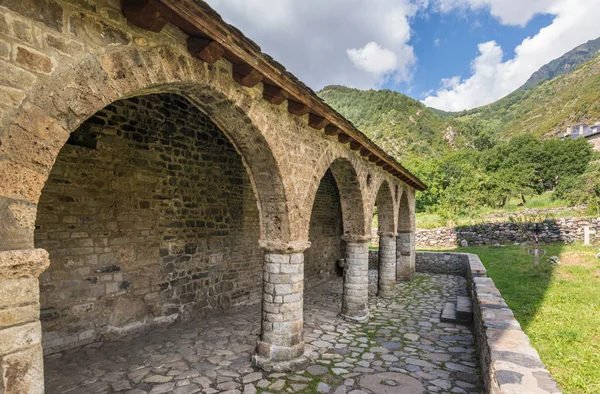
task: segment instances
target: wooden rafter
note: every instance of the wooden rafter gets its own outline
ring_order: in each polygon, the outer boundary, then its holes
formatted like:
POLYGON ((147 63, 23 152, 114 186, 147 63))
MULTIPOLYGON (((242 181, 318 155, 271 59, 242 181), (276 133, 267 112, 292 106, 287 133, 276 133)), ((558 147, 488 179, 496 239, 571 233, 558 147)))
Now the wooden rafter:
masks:
POLYGON ((362 146, 359 142, 352 140, 350 142, 350 149, 354 151, 360 150, 362 146))
POLYGON ((288 112, 294 115, 299 116, 303 116, 307 114, 310 110, 310 109, 306 104, 296 101, 288 99, 288 112))
POLYGON ((273 104, 278 105, 282 104, 286 100, 288 96, 287 92, 283 89, 277 86, 265 83, 263 86, 263 99, 273 104))
POLYGON ((309 126, 317 130, 321 130, 328 125, 329 122, 324 118, 318 115, 311 113, 309 115, 309 120, 308 122, 309 126))
POLYGON ((344 144, 350 141, 351 137, 348 135, 343 133, 339 133, 341 134, 338 134, 338 140, 340 143, 344 143, 344 144))
POLYGON ((325 134, 330 136, 334 136, 338 135, 341 131, 339 128, 333 125, 327 125, 325 128, 325 134))
POLYGON ((173 14, 169 8, 157 0, 122 0, 122 10, 128 21, 134 25, 143 29, 155 32, 160 32, 171 19, 173 14))
POLYGON ((189 51, 191 55, 206 63, 212 64, 219 60, 223 56, 224 52, 224 48, 220 44, 213 40, 205 38, 199 37, 192 37, 190 36, 187 42, 189 51))
POLYGON ((258 84, 263 79, 263 75, 257 70, 251 66, 247 64, 233 64, 233 77, 236 82, 242 86, 251 88, 258 84))

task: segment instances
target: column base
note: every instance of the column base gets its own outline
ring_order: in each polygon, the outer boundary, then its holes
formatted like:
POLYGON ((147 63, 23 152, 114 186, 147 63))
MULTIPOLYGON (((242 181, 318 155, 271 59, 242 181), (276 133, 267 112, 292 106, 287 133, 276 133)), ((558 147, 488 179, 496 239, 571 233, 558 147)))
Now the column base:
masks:
POLYGON ((303 354, 297 357, 286 360, 278 360, 263 356, 257 353, 253 354, 251 361, 254 366, 268 372, 292 372, 304 369, 312 362, 310 358, 310 349, 305 349, 303 354))
POLYGON ((397 275, 397 282, 407 282, 412 281, 414 277, 416 274, 416 272, 413 272, 407 275, 397 275))
POLYGON ((363 323, 368 321, 370 317, 370 314, 368 313, 364 316, 351 316, 340 313, 338 316, 347 321, 359 323, 363 323))

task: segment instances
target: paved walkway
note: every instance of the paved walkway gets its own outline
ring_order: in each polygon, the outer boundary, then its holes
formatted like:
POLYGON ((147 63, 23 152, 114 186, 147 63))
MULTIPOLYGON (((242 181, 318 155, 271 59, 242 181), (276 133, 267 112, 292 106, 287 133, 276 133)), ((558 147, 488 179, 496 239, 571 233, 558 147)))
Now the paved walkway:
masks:
MULTIPOLYGON (((399 284, 396 298, 384 301, 373 296, 370 301, 371 319, 366 325, 346 322, 337 317, 341 302, 342 281, 338 278, 307 291, 305 299, 305 339, 313 349, 314 363, 304 371, 288 374, 261 372, 253 368, 249 360, 260 330, 260 305, 241 308, 201 320, 179 324, 135 338, 94 344, 63 354, 51 355, 45 359, 46 393, 87 393, 123 392, 132 394, 155 393, 289 393, 293 392, 351 394, 368 393, 480 393, 481 389, 472 334, 467 327, 439 322, 439 316, 444 302, 459 294, 465 294, 465 279, 455 276, 418 274, 412 282, 399 284)), ((375 283, 373 279, 371 287, 373 293, 375 283)))

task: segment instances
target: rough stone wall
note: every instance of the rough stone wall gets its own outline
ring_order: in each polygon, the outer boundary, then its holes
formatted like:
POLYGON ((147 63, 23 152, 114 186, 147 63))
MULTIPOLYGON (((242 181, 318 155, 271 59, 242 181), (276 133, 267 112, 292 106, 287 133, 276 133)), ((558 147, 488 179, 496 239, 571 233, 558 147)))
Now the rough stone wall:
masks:
POLYGON ((343 242, 341 238, 343 232, 342 225, 342 216, 339 192, 335 180, 331 171, 327 171, 317 191, 311 216, 309 234, 310 248, 305 251, 304 270, 306 287, 314 285, 323 281, 338 273, 340 269, 337 265, 337 261, 343 257, 343 242))
POLYGON ((593 136, 587 138, 588 142, 593 145, 593 150, 598 151, 600 151, 600 134, 597 134, 593 136))
POLYGON ((597 232, 591 235, 592 242, 600 242, 600 218, 581 218, 569 217, 565 218, 552 219, 537 223, 493 223, 471 226, 449 227, 439 228, 430 230, 418 229, 416 236, 416 245, 423 248, 435 246, 457 246, 463 238, 468 241, 468 245, 485 245, 504 244, 518 242, 532 241, 535 234, 537 224, 540 231, 540 240, 545 243, 584 239, 584 227, 589 226, 591 231, 597 232))
POLYGON ((260 295, 262 280, 262 252, 258 246, 259 231, 258 210, 246 171, 238 154, 220 130, 204 115, 186 100, 176 95, 163 94, 138 97, 113 103, 81 125, 61 151, 40 199, 35 236, 36 246, 50 251, 51 266, 40 278, 44 346, 49 351, 74 346, 111 332, 115 334, 154 323, 193 316, 206 310, 254 300, 260 295))

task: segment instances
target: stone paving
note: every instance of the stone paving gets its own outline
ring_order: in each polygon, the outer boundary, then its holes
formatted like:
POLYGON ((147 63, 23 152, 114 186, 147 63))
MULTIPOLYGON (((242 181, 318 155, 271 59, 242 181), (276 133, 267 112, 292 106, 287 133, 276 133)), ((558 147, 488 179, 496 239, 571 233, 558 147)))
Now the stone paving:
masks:
POLYGON ((305 296, 305 340, 312 350, 313 364, 304 370, 296 373, 265 373, 252 367, 250 358, 260 331, 260 306, 243 307, 200 320, 178 324, 134 338, 92 344, 72 351, 47 356, 45 360, 46 393, 95 393, 118 392, 135 394, 152 393, 290 393, 294 392, 343 394, 378 393, 482 393, 472 333, 468 327, 439 321, 442 306, 456 295, 466 294, 465 280, 459 276, 418 274, 412 282, 398 284, 395 298, 387 300, 375 298, 376 271, 370 271, 370 291, 371 320, 363 324, 346 322, 338 317, 341 304, 342 281, 340 277, 308 290, 305 296))

